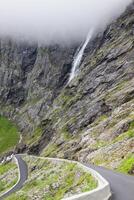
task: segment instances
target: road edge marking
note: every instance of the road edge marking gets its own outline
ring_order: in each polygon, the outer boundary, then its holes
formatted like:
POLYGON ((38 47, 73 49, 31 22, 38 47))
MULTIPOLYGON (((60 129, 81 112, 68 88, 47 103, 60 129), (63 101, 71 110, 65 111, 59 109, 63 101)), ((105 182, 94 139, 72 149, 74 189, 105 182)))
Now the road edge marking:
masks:
POLYGON ((12 159, 15 161, 15 162, 18 168, 18 179, 15 185, 14 185, 9 189, 7 190, 9 191, 6 191, 0 195, 0 198, 4 198, 2 197, 7 194, 9 192, 15 187, 16 187, 16 186, 20 181, 20 177, 21 179, 20 174, 20 168, 18 160, 14 154, 12 159))

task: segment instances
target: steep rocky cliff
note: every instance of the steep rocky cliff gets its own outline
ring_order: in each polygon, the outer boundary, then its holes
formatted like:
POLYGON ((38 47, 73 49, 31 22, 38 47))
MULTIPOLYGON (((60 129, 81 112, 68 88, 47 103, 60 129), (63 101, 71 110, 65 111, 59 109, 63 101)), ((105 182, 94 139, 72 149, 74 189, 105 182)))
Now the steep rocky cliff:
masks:
MULTIPOLYGON (((77 45, 72 47, 62 47, 58 46, 41 47, 34 45, 14 42, 8 39, 1 40, 0 45, 0 114, 7 116, 15 121, 20 128, 23 136, 23 141, 17 146, 16 152, 28 151, 30 153, 41 154, 45 156, 55 156, 85 161, 120 169, 123 162, 132 159, 134 151, 134 5, 131 5, 123 15, 106 29, 104 33, 99 35, 91 41, 85 53, 84 58, 79 70, 78 76, 67 86, 67 82, 71 68, 73 57, 76 51, 77 45)), ((131 166, 130 174, 133 170, 131 166)))
POLYGON ((16 116, 15 120, 18 120, 18 122, 23 132, 23 128, 25 133, 27 130, 32 132, 33 125, 40 123, 40 118, 49 110, 49 106, 51 106, 53 101, 57 96, 66 83, 71 69, 71 64, 73 59, 73 55, 75 51, 75 48, 54 46, 44 47, 39 47, 36 45, 27 44, 23 43, 17 43, 8 39, 3 40, 5 41, 1 40, 0 47, 1 58, 0 61, 0 89, 1 113, 2 115, 6 115, 11 117, 16 116))

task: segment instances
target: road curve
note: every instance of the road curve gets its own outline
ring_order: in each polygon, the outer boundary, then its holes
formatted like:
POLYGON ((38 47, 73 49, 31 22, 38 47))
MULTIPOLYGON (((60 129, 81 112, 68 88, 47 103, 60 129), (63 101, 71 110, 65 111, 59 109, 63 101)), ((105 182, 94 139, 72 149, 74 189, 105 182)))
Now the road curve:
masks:
POLYGON ((13 193, 19 190, 23 187, 25 181, 27 180, 28 176, 28 169, 27 165, 23 159, 22 159, 20 155, 15 155, 16 158, 18 162, 18 164, 20 176, 19 180, 16 185, 12 187, 9 191, 5 192, 1 197, 0 195, 0 200, 1 200, 7 197, 13 193))
POLYGON ((93 165, 87 164, 84 163, 84 165, 91 168, 95 170, 99 173, 110 183, 111 191, 112 191, 112 195, 111 200, 134 200, 134 177, 132 176, 126 175, 106 169, 102 167, 98 167, 93 165))
MULTIPOLYGON (((95 166, 90 164, 85 164, 84 162, 84 165, 95 170, 105 178, 110 184, 111 189, 112 191, 112 195, 111 200, 134 200, 134 177, 115 172, 102 167, 95 166)), ((20 178, 16 185, 8 191, 2 196, 1 195, 0 200, 4 199, 5 198, 15 192, 22 188, 24 184, 28 177, 28 169, 26 164, 22 158, 21 159, 21 155, 15 155, 16 158, 18 162, 18 165, 20 174, 20 178)))

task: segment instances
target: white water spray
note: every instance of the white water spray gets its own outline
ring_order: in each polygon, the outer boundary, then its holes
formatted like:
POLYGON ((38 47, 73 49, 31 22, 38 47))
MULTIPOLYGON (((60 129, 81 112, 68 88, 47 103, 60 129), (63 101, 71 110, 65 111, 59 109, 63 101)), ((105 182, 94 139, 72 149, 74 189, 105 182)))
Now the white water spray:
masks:
POLYGON ((94 31, 92 28, 89 32, 87 37, 82 47, 77 50, 78 52, 74 58, 73 65, 72 63, 72 68, 69 79, 68 83, 72 82, 71 81, 76 75, 78 71, 79 66, 80 66, 83 55, 86 48, 88 44, 92 38, 94 31))

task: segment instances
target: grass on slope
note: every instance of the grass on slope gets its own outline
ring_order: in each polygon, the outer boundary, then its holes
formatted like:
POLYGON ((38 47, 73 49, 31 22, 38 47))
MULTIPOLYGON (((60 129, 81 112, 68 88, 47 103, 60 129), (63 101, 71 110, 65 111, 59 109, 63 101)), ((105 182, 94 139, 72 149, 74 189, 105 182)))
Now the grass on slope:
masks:
POLYGON ((10 121, 6 118, 1 116, 0 117, 0 154, 7 152, 9 150, 13 149, 15 145, 16 145, 19 140, 19 133, 17 127, 10 121))
POLYGON ((117 170, 120 172, 127 174, 129 173, 130 175, 132 172, 133 169, 134 171, 134 155, 133 154, 129 154, 126 158, 126 159, 123 160, 121 164, 118 168, 117 170))
POLYGON ((97 187, 97 181, 88 173, 83 170, 75 164, 73 163, 59 162, 55 161, 45 160, 39 158, 31 157, 24 157, 24 158, 28 165, 29 173, 29 177, 26 183, 22 189, 16 193, 7 198, 7 200, 30 200, 34 199, 43 200, 60 200, 64 197, 72 196, 73 194, 77 194, 83 192, 89 191, 97 187))
POLYGON ((14 185, 15 185, 18 179, 18 169, 16 164, 12 162, 11 162, 4 164, 0 164, 0 194, 4 193, 6 191, 12 187, 14 185))

